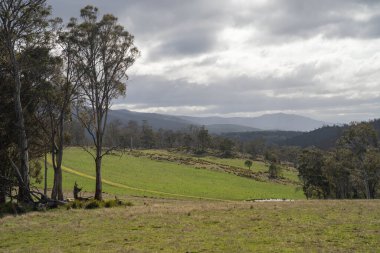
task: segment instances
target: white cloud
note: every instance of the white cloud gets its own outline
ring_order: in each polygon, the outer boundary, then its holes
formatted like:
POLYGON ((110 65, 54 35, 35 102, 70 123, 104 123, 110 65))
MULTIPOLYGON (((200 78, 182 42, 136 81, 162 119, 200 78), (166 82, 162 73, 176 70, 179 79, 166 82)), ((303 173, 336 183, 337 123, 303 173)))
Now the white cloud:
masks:
POLYGON ((112 106, 112 110, 125 109, 130 110, 138 112, 149 113, 157 113, 164 114, 181 115, 188 114, 192 115, 205 112, 209 110, 214 108, 214 106, 172 106, 150 107, 145 106, 147 105, 141 104, 125 104, 119 103, 121 104, 116 104, 112 106))

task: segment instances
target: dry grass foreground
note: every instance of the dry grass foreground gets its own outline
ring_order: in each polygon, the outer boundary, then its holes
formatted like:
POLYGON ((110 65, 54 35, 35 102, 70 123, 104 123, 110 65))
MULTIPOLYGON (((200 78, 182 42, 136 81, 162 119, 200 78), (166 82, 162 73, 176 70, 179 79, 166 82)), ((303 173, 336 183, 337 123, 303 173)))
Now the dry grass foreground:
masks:
POLYGON ((380 201, 367 201, 363 200, 349 201, 305 201, 283 202, 231 202, 187 201, 137 198, 132 200, 135 206, 123 208, 88 210, 54 210, 43 213, 38 212, 16 217, 8 216, 0 220, 0 252, 254 252, 380 252, 380 201))

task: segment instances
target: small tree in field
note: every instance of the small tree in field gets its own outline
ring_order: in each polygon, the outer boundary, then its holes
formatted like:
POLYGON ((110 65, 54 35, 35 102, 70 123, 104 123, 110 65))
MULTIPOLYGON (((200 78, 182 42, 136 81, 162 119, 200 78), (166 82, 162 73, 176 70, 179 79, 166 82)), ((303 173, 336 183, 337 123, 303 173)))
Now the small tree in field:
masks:
POLYGON ((282 169, 280 165, 276 163, 271 163, 270 167, 269 165, 269 171, 268 169, 269 175, 269 177, 272 178, 278 178, 280 176, 282 169))
POLYGON ((251 169, 252 165, 253 164, 251 160, 246 160, 244 164, 244 165, 250 169, 251 169))
POLYGON ((91 6, 87 6, 81 10, 81 18, 82 22, 78 24, 74 18, 69 25, 73 52, 75 52, 73 59, 75 67, 81 78, 79 82, 80 98, 78 102, 77 116, 79 120, 83 125, 92 139, 95 150, 86 149, 92 156, 95 162, 96 168, 96 180, 95 199, 102 200, 102 187, 101 174, 102 158, 111 152, 116 147, 109 147, 103 151, 103 139, 106 129, 108 114, 113 99, 125 94, 126 90, 125 82, 128 78, 127 74, 127 70, 132 66, 139 54, 138 50, 134 45, 134 37, 124 29, 125 28, 117 23, 117 18, 109 14, 104 15, 101 20, 98 20, 98 9, 91 6))

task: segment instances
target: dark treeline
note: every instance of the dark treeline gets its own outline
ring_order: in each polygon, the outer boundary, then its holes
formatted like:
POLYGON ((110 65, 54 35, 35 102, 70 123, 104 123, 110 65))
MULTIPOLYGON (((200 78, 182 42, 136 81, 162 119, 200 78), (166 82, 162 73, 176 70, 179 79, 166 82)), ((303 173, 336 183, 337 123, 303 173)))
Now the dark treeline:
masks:
MULTIPOLYGON (((202 155, 211 151, 222 157, 233 157, 239 151, 235 142, 229 139, 216 135, 211 135, 204 126, 190 126, 181 130, 176 131, 164 129, 154 130, 148 121, 137 122, 135 121, 130 121, 125 125, 118 121, 113 121, 108 124, 104 139, 104 146, 109 148, 128 149, 175 149, 180 150, 194 154, 202 155)), ((69 127, 69 136, 74 137, 69 139, 67 145, 74 146, 85 146, 90 143, 90 139, 85 131, 77 121, 72 121, 69 127)))
POLYGON ((346 125, 340 126, 335 125, 331 126, 325 126, 310 132, 304 133, 285 140, 283 143, 285 145, 290 145, 303 147, 307 147, 314 146, 326 150, 334 147, 337 141, 343 133, 350 126, 346 125))
MULTIPOLYGON (((281 146, 269 143, 263 138, 245 140, 240 138, 232 138, 227 135, 210 134, 205 126, 200 126, 192 125, 177 131, 165 129, 160 129, 156 130, 145 120, 139 122, 131 120, 126 125, 117 120, 108 123, 107 131, 105 132, 104 145, 107 147, 118 147, 122 149, 174 149, 197 155, 212 154, 224 158, 243 157, 255 160, 275 161, 278 163, 285 163, 292 166, 296 166, 298 161, 298 156, 301 152, 301 148, 293 146, 281 146)), ((84 146, 89 145, 90 139, 85 130, 76 120, 70 122, 68 134, 70 137, 67 146, 84 146)))
MULTIPOLYGON (((277 130, 269 131, 243 132, 225 133, 221 134, 229 138, 245 141, 250 140, 264 139, 267 144, 282 146, 296 146, 304 148, 314 146, 319 148, 325 150, 335 147, 336 143, 343 133, 345 131, 350 127, 350 124, 344 124, 342 125, 334 125, 324 126, 320 128, 307 132, 285 131, 281 131, 277 130)), ((368 121, 369 124, 373 126, 379 136, 380 136, 380 119, 377 119, 368 121)))
POLYGON ((260 139, 264 139, 266 144, 275 145, 280 145, 284 144, 285 141, 290 140, 303 134, 303 132, 291 131, 285 131, 274 130, 270 131, 265 131, 245 132, 223 133, 222 135, 233 139, 245 141, 250 141, 260 139))

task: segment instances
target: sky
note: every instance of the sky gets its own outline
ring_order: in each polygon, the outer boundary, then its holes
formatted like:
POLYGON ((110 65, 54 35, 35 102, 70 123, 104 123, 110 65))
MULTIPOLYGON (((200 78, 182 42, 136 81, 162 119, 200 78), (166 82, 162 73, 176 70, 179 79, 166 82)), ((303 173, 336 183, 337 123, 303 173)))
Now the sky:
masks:
POLYGON ((64 18, 79 17, 79 9, 89 4, 98 7, 101 14, 110 13, 118 17, 121 25, 135 36, 135 44, 142 53, 128 74, 127 95, 114 102, 113 109, 125 109, 142 112, 151 112, 178 115, 207 116, 240 116, 249 117, 281 112, 301 115, 328 122, 340 123, 380 118, 380 1, 374 0, 190 0, 47 0, 53 8, 53 15, 64 18))

